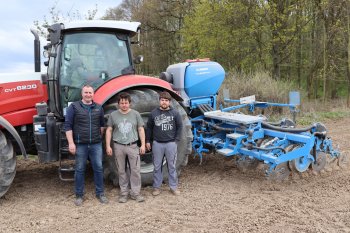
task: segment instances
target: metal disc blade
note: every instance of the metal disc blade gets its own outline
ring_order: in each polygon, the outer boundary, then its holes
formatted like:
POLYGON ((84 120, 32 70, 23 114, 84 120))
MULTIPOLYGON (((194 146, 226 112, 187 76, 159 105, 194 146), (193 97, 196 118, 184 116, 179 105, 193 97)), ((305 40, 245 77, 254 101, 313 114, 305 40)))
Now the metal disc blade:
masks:
POLYGON ((315 160, 311 165, 313 170, 317 172, 321 171, 325 166, 327 162, 327 154, 323 152, 319 152, 316 154, 316 158, 315 160))
POLYGON ((289 177, 290 173, 290 170, 288 166, 287 162, 277 165, 268 175, 268 179, 277 181, 281 181, 285 180, 289 177))

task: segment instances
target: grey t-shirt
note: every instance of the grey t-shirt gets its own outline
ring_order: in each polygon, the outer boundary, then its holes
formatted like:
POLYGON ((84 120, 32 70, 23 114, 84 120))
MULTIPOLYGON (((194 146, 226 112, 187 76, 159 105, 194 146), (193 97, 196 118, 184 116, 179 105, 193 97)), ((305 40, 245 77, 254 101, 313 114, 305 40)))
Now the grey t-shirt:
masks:
POLYGON ((113 133, 112 135, 113 141, 123 144, 126 144, 134 142, 138 140, 138 128, 144 126, 144 124, 140 114, 136 111, 132 109, 126 114, 122 114, 119 110, 112 112, 108 120, 107 125, 108 126, 113 128, 113 133))

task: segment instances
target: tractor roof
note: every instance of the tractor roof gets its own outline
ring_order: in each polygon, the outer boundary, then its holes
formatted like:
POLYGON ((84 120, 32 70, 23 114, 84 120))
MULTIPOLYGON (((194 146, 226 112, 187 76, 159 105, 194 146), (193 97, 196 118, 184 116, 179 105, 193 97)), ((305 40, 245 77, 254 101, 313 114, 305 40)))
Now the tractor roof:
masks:
POLYGON ((123 30, 128 31, 133 35, 137 33, 138 28, 139 28, 141 23, 137 22, 122 21, 106 20, 85 20, 81 21, 77 21, 64 23, 64 28, 63 30, 77 29, 84 28, 93 28, 100 29, 104 28, 115 29, 119 29, 123 30))

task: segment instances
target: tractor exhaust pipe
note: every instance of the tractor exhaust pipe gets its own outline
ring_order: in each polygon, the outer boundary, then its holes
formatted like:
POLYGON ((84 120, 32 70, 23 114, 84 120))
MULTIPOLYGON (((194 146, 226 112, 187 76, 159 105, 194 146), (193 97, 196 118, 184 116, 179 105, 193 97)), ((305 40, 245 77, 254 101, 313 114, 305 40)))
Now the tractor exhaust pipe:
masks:
POLYGON ((41 72, 41 67, 40 50, 40 42, 38 34, 34 29, 30 29, 31 33, 33 34, 35 38, 34 43, 34 64, 35 72, 41 72))

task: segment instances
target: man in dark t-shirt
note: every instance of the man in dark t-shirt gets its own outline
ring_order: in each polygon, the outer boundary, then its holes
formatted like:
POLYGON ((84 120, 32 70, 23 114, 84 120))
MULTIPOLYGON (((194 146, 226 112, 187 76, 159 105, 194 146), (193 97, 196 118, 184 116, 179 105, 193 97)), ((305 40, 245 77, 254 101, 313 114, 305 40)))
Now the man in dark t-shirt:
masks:
POLYGON ((151 148, 151 141, 153 138, 152 147, 154 169, 153 190, 152 194, 155 196, 159 195, 161 191, 160 187, 163 181, 162 167, 163 161, 163 157, 165 156, 167 161, 168 167, 169 184, 170 190, 174 195, 178 195, 181 193, 178 189, 178 181, 176 169, 177 153, 177 143, 181 140, 182 120, 180 115, 177 110, 173 109, 170 104, 172 98, 168 92, 161 92, 159 96, 160 106, 156 108, 152 111, 147 123, 146 140, 146 147, 149 151, 151 148))

